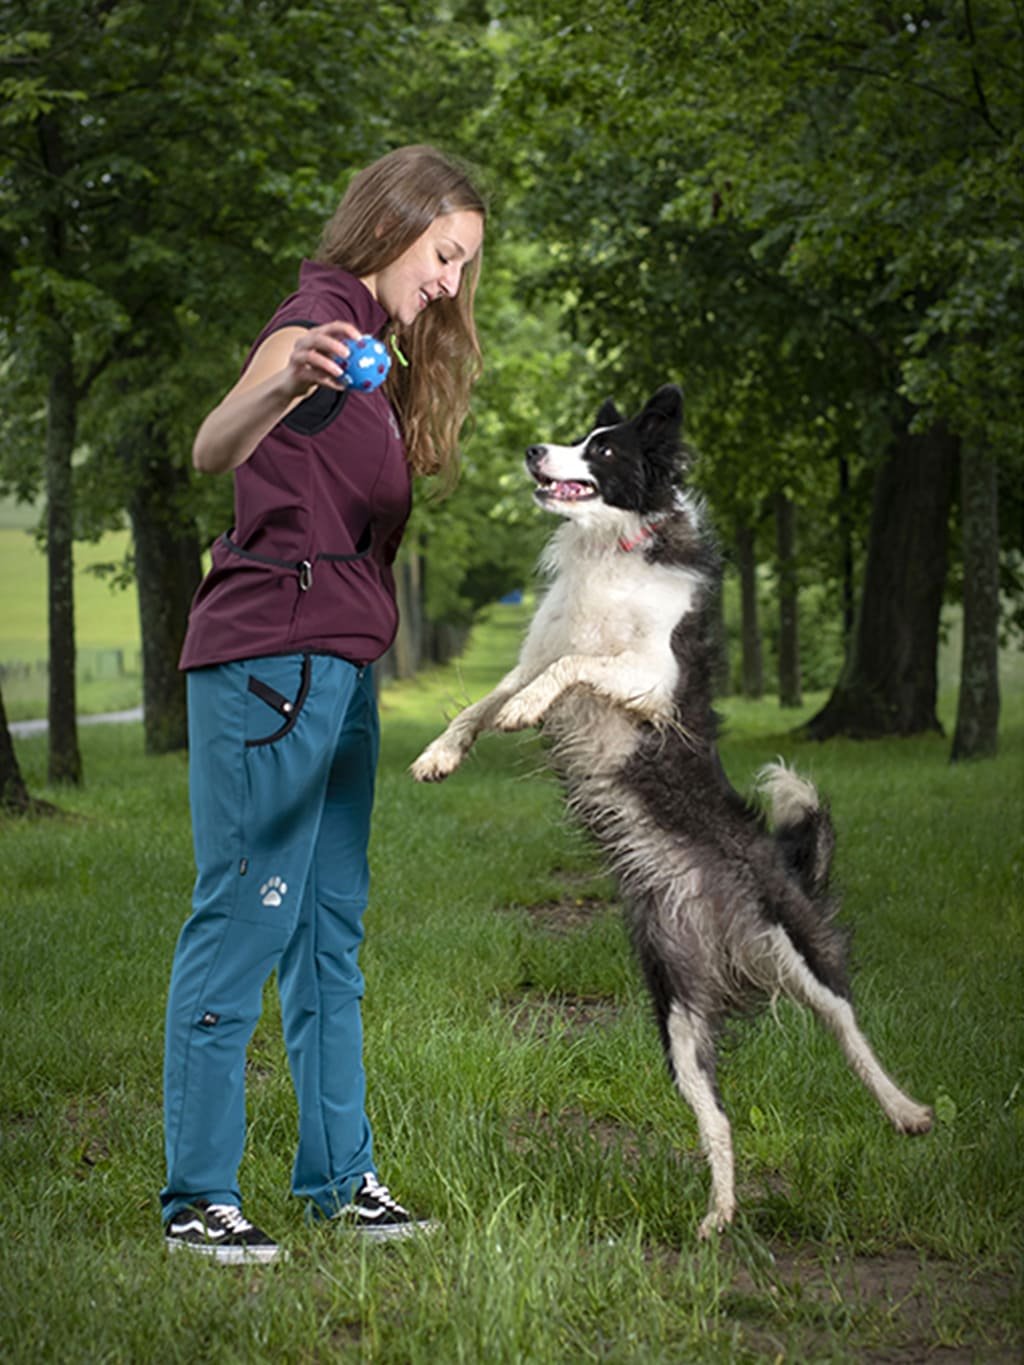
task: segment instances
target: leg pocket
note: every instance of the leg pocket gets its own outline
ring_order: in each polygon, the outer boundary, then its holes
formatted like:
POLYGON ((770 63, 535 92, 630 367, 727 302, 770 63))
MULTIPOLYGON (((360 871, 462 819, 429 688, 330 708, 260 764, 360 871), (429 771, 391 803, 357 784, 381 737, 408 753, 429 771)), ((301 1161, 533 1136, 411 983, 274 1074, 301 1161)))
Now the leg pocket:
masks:
POLYGON ((312 674, 310 655, 303 655, 299 661, 293 656, 260 660, 254 667, 257 671, 250 673, 247 680, 249 703, 246 713, 246 729, 245 746, 249 748, 272 744, 283 738, 295 727, 309 692, 312 674))

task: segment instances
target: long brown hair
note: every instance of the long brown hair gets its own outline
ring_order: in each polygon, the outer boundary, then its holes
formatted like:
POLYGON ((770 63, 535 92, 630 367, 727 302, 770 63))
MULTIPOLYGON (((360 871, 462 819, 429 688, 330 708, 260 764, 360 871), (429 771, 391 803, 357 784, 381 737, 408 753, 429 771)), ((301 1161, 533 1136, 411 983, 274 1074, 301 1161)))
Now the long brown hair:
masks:
MULTIPOLYGON (((371 276, 392 263, 422 235, 439 215, 469 210, 486 217, 486 204, 467 167, 431 146, 415 145, 399 148, 356 174, 321 237, 316 260, 341 267, 359 277, 371 276)), ((394 327, 395 340, 409 364, 393 363, 385 388, 398 413, 411 466, 419 474, 443 474, 448 484, 454 483, 458 462, 458 436, 468 411, 471 390, 483 367, 474 319, 474 297, 480 269, 480 252, 466 267, 456 297, 436 299, 409 327, 394 327)))

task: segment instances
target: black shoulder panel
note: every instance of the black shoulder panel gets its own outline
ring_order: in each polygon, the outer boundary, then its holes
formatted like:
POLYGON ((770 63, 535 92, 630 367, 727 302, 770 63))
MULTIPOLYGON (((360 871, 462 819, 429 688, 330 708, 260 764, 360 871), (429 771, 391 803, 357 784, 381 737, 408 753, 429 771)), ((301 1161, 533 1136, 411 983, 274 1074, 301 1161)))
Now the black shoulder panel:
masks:
POLYGON ((334 390, 324 387, 318 387, 310 395, 289 412, 283 420, 283 425, 303 435, 314 435, 326 428, 339 414, 349 395, 349 390, 334 390))
MULTIPOLYGON (((310 395, 289 412, 283 420, 283 425, 303 435, 314 435, 325 429, 340 413, 349 395, 349 390, 334 390, 318 386, 310 395)), ((286 319, 279 327, 298 326, 311 328, 319 324, 305 319, 286 319)))

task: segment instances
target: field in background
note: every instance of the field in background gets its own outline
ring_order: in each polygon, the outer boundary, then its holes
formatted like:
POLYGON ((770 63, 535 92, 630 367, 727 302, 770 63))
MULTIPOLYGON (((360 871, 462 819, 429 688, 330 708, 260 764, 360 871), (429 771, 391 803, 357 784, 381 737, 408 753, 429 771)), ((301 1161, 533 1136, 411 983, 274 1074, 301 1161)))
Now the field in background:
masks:
MULTIPOLYGON (((112 589, 108 580, 90 571, 95 565, 122 562, 129 543, 128 531, 107 533, 98 543, 77 542, 74 549, 78 700, 80 713, 116 711, 141 703, 140 635, 136 589, 112 589)), ((35 511, 0 500, 0 669, 6 712, 11 721, 45 716, 47 691, 47 578, 45 557, 32 532, 38 516, 35 511)))

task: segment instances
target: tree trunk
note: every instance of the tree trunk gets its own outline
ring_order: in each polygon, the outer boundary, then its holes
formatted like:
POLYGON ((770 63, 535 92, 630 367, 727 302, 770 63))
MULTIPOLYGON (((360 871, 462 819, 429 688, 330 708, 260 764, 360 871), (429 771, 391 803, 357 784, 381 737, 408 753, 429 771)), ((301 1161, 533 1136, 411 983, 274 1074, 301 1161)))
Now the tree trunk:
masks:
POLYGON ((146 753, 158 754, 187 748, 186 682, 178 667, 191 602, 202 575, 201 559, 195 525, 184 509, 184 495, 188 486, 187 474, 158 447, 128 455, 134 478, 129 507, 132 528, 142 647, 144 734, 146 753))
POLYGON ((942 731, 936 713, 936 669, 941 605, 947 568, 948 524, 958 442, 941 424, 919 435, 908 430, 911 412, 907 409, 875 477, 870 533, 860 605, 842 674, 826 705, 804 728, 808 738, 823 739, 839 734, 860 738, 942 731))
POLYGON ((712 671, 712 683, 713 695, 720 698, 729 696, 732 690, 728 643, 728 634, 725 621, 724 598, 724 580, 720 578, 709 608, 709 641, 713 650, 712 671))
POLYGON ((0 688, 0 814, 19 815, 29 814, 46 815, 58 813, 56 807, 31 797, 21 772, 8 725, 2 692, 0 688))
POLYGON ((399 621, 396 636, 390 647, 375 666, 375 677, 378 687, 384 680, 412 678, 421 664, 424 635, 422 603, 421 566, 419 556, 411 546, 404 546, 393 566, 399 621))
POLYGON ((426 641, 423 661, 443 665, 457 657, 464 650, 470 633, 470 628, 463 625, 454 625, 448 622, 435 622, 425 621, 425 631, 426 641))
POLYGON ((77 734, 73 568, 73 515, 72 460, 76 429, 76 411, 71 340, 59 323, 51 329, 51 365, 47 411, 46 460, 49 666, 49 782, 80 784, 83 774, 77 734))
POLYGON ((999 572, 998 481, 995 462, 984 451, 964 449, 961 456, 961 508, 963 535, 964 586, 961 674, 956 725, 950 761, 995 756, 1000 708, 998 669, 999 572))
POLYGON ((392 647, 395 678, 406 679, 416 674, 418 661, 419 623, 419 598, 418 565, 412 552, 399 556, 394 565, 397 601, 399 608, 399 625, 392 647))
POLYGON ((779 598, 779 630, 778 675, 779 704, 783 707, 799 707, 802 701, 799 643, 799 594, 796 553, 795 510, 794 503, 782 492, 775 495, 775 511, 779 598))
POLYGON ((850 471, 848 458, 841 454, 838 461, 839 469, 838 519, 840 546, 840 568, 842 588, 842 637, 847 649, 852 636, 855 618, 855 599, 853 533, 853 518, 851 504, 850 471))
POLYGON ((24 814, 30 809, 31 800, 27 787, 22 776, 8 726, 2 693, 0 689, 0 811, 17 814, 24 814))
MULTIPOLYGON (((48 591, 49 684, 48 708, 49 728, 48 775, 51 783, 81 783, 82 769, 77 733, 73 573, 73 501, 72 458, 76 437, 77 407, 72 336, 61 318, 57 302, 51 295, 44 304, 47 313, 46 346, 49 368, 45 454, 48 591)), ((47 242, 47 265, 58 274, 62 270, 67 247, 62 182, 66 166, 58 120, 46 115, 38 123, 41 153, 56 196, 42 215, 47 242)))
POLYGON ((759 619, 757 583, 757 570, 754 529, 748 524, 739 524, 736 529, 736 550, 740 585, 741 627, 741 680, 742 696, 751 699, 760 699, 763 695, 764 685, 762 640, 759 619))

